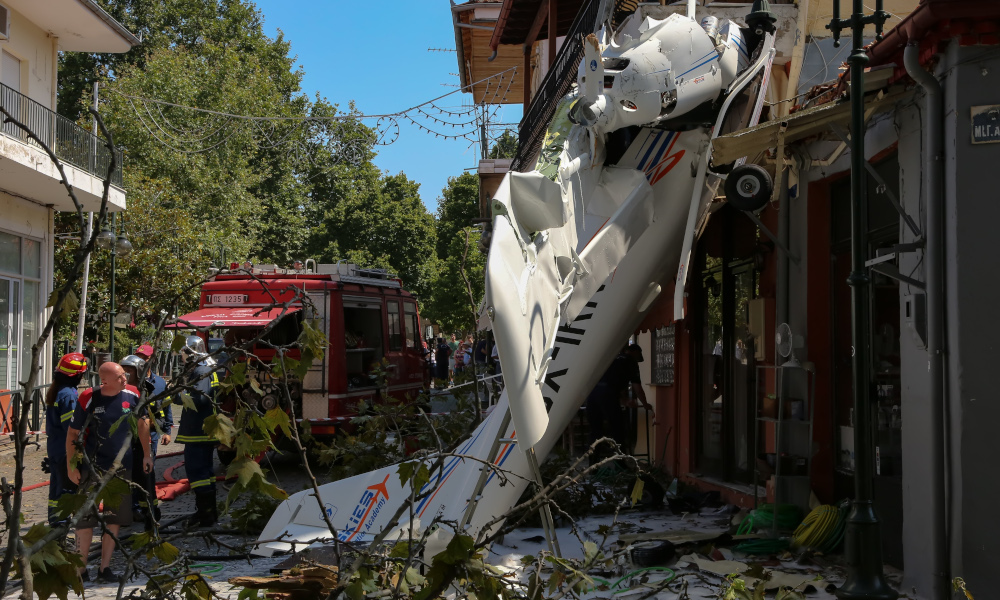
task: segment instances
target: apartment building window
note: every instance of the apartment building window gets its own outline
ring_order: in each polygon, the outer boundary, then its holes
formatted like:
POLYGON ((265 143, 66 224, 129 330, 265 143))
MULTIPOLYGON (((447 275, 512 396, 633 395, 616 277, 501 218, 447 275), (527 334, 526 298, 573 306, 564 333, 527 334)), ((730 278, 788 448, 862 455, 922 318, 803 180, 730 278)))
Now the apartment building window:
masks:
POLYGON ((16 389, 30 365, 31 347, 35 342, 41 329, 41 300, 40 296, 42 268, 40 241, 0 231, 0 389, 16 389))

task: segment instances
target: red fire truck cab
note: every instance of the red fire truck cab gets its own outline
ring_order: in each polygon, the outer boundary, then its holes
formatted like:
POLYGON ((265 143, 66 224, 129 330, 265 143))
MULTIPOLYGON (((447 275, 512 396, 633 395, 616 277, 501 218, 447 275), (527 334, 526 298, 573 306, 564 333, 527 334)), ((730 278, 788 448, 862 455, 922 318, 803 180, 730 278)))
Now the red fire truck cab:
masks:
MULTIPOLYGON (((197 327, 202 336, 224 338, 227 347, 254 339, 273 321, 278 320, 263 339, 277 346, 293 343, 301 334, 303 320, 308 319, 328 337, 327 350, 322 358, 314 361, 304 379, 290 382, 295 417, 309 421, 314 435, 331 434, 357 411, 358 402, 380 400, 384 393, 401 401, 413 401, 425 384, 425 362, 417 300, 383 270, 362 269, 350 264, 319 264, 310 269, 281 269, 266 265, 246 271, 220 272, 202 286, 199 310, 179 317, 178 327, 197 327), (273 308, 296 298, 287 308, 273 308), (382 371, 382 376, 373 375, 373 371, 382 371)), ((247 375, 255 378, 263 394, 258 394, 248 387, 240 392, 244 400, 258 402, 263 410, 284 404, 268 367, 276 352, 265 344, 255 344, 247 375)), ((298 359, 297 350, 286 355, 298 359)))

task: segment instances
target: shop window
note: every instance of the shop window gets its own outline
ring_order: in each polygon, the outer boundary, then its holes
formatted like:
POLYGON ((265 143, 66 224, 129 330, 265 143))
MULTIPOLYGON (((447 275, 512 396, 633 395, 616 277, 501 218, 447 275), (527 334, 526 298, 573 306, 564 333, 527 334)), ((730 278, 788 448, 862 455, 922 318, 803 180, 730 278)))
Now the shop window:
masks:
POLYGON ((30 349, 39 336, 43 308, 41 302, 41 242, 4 232, 0 232, 0 389, 16 389, 30 366, 31 354, 30 349))

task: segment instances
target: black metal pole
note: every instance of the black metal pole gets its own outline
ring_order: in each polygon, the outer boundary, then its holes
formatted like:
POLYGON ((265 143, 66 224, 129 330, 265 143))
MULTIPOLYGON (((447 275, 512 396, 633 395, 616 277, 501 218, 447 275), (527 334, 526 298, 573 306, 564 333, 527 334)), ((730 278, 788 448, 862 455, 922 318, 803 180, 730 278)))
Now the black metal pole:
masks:
POLYGON ((109 344, 108 346, 109 360, 114 362, 115 315, 116 317, 115 306, 115 291, 116 251, 117 239, 115 221, 115 213, 112 213, 110 219, 111 231, 115 239, 111 247, 110 301, 109 316, 109 344))
POLYGON ((848 574, 845 582, 835 594, 842 600, 895 600, 899 594, 888 585, 883 572, 880 526, 873 504, 873 434, 869 347, 869 307, 870 281, 865 264, 868 252, 867 231, 867 175, 865 167, 864 69, 869 61, 863 46, 864 25, 868 22, 878 22, 879 12, 870 20, 865 18, 863 0, 853 0, 853 13, 849 21, 852 31, 852 52, 849 59, 851 74, 851 235, 852 271, 847 281, 852 291, 853 394, 854 398, 856 467, 855 476, 855 495, 845 530, 845 546, 848 574))

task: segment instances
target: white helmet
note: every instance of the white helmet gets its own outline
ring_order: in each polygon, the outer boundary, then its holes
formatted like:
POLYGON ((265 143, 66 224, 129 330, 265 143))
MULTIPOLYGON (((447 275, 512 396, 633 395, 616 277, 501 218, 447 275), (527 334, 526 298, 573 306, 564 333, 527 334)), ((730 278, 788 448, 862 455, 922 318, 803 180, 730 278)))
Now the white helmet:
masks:
POLYGON ((141 374, 145 368, 146 361, 135 355, 127 355, 119 363, 122 368, 130 367, 135 369, 136 374, 141 374))
POLYGON ((180 353, 186 361, 203 359, 207 354, 205 344, 203 339, 196 335, 187 335, 185 341, 185 345, 181 348, 180 353))

